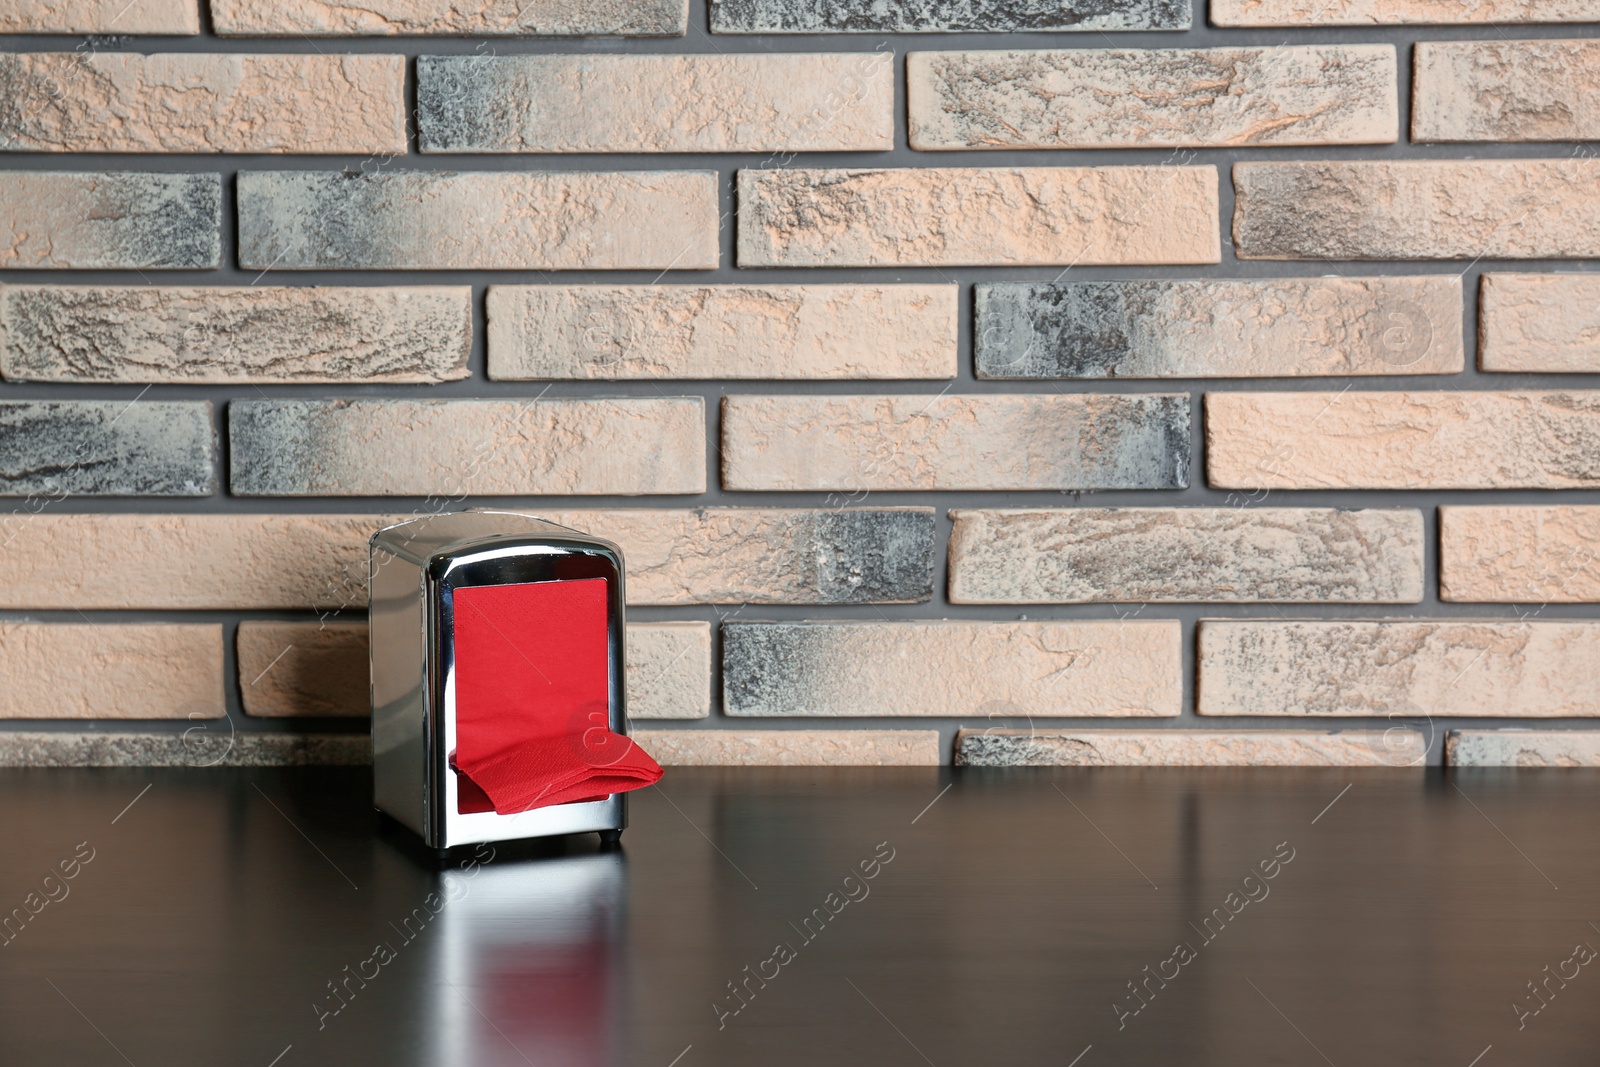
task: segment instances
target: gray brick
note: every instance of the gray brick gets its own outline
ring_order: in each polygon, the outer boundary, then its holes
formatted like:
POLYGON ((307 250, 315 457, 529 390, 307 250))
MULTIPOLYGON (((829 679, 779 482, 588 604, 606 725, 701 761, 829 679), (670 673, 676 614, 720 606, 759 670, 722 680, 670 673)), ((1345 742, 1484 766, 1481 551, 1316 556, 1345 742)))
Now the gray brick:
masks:
POLYGON ((0 268, 141 269, 216 268, 220 262, 221 179, 218 174, 164 174, 129 172, 8 172, 0 172, 0 268))
POLYGON ((1424 533, 1421 513, 1414 509, 1226 508, 1084 508, 1041 510, 955 510, 950 547, 950 600, 955 603, 1214 602, 1417 603, 1423 596, 1424 533))
POLYGON ((1342 731, 1280 730, 1276 731, 1166 730, 1152 732, 1123 730, 991 730, 961 730, 956 738, 956 765, 985 767, 1054 766, 1200 766, 1237 767, 1284 766, 1338 766, 1421 767, 1426 759, 1428 739, 1421 732, 1396 728, 1383 731, 1342 731))
POLYGON ((66 496, 75 495, 137 496, 209 496, 215 491, 216 449, 209 402, 115 401, 0 401, 0 495, 66 496))
POLYGON ((1452 766, 1493 767, 1600 767, 1600 730, 1452 730, 1446 736, 1446 762, 1452 766))
POLYGON ((1184 30, 1192 25, 1192 0, 895 0, 711 0, 711 25, 716 33, 941 32, 1184 30))
POLYGON ((1018 283, 980 284, 975 287, 976 372, 981 379, 1075 378, 1276 377, 1458 373, 1464 369, 1461 281, 1453 276, 1416 277, 1140 280, 1053 284, 1018 283))
POLYGON ((238 733, 231 723, 217 723, 166 733, 92 732, 28 732, 0 733, 0 767, 232 767, 322 765, 365 765, 371 763, 371 739, 365 734, 238 733))

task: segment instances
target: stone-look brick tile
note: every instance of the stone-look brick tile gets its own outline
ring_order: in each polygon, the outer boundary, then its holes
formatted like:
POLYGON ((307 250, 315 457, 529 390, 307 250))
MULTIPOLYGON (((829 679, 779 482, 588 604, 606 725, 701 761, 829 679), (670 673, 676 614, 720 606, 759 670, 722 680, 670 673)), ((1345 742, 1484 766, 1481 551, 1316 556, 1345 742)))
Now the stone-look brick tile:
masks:
POLYGON ((1504 159, 1496 160, 1294 162, 1240 163, 1232 168, 1236 194, 1233 236, 1240 259, 1293 260, 1382 260, 1580 258, 1600 256, 1600 159, 1504 159))
POLYGON ((0 95, 29 102, 0 115, 0 151, 156 153, 405 153, 407 146, 405 111, 405 60, 403 56, 290 54, 259 55, 90 53, 64 52, 0 55, 0 95))
POLYGON ((527 0, 512 5, 499 0, 455 0, 447 5, 431 0, 209 0, 213 25, 220 36, 529 36, 683 36, 687 30, 688 0, 527 0))
POLYGON ((1446 763, 1452 766, 1481 767, 1600 767, 1600 731, 1573 730, 1452 730, 1446 735, 1446 763))
POLYGON ((663 766, 935 766, 943 763, 938 730, 776 730, 634 729, 629 735, 663 766))
POLYGON ((1479 368, 1484 371, 1569 373, 1600 372, 1600 277, 1584 274, 1540 274, 1484 273, 1480 293, 1479 368))
POLYGON ((961 730, 956 737, 956 764, 977 767, 1054 766, 1422 766, 1428 744, 1423 734, 1412 730, 1319 732, 1308 730, 1274 731, 1171 730, 1149 732, 1120 730, 961 730))
POLYGON ((1418 25, 1517 23, 1554 23, 1600 21, 1600 0, 1210 0, 1209 11, 1212 24, 1220 27, 1418 25))
POLYGON ((910 146, 917 149, 1096 148, 1393 143, 1398 137, 1397 55, 1392 45, 1317 45, 1313 46, 1194 49, 1082 49, 1046 51, 913 52, 906 58, 910 146))
POLYGON ((1600 42, 1589 40, 1475 40, 1415 45, 1412 132, 1412 141, 1499 142, 1589 140, 1600 137, 1600 105, 1593 100, 1600 85, 1600 42))
POLYGON ((220 261, 221 180, 218 174, 165 174, 126 172, 80 172, 0 171, 0 268, 153 269, 217 268, 220 261))
POLYGON ((1556 489, 1600 486, 1600 392, 1430 392, 1384 393, 1347 391, 1342 393, 1209 393, 1205 400, 1208 483, 1215 488, 1268 489, 1556 489))
POLYGON ((487 295, 488 375, 496 380, 745 379, 949 379, 957 374, 959 286, 951 285, 855 285, 600 286, 596 285, 490 286, 487 295))
POLYGON ((237 178, 241 267, 249 269, 495 269, 518 270, 603 269, 715 269, 719 260, 717 178, 713 172, 499 172, 453 173, 398 172, 359 177, 330 172, 241 172, 237 178))
POLYGON ((1071 490, 1184 488, 1189 483, 1190 413, 1187 394, 1062 395, 726 396, 723 400, 723 486, 729 490, 834 491, 849 493, 877 490, 1071 490))
POLYGON ((894 61, 890 52, 860 52, 851 54, 422 56, 418 60, 419 145, 424 152, 557 152, 590 153, 647 152, 874 151, 894 148, 894 61))
POLYGON ((1181 626, 1177 621, 960 622, 956 621, 725 623, 722 628, 722 671, 725 713, 731 716, 915 717, 923 716, 1156 717, 1179 715, 1182 702, 1181 626))
POLYGON ((702 398, 657 398, 517 400, 237 400, 229 403, 230 483, 235 495, 282 496, 571 495, 691 494, 705 492, 705 418, 702 398))
POLYGON ((949 548, 949 598, 952 603, 1210 602, 1418 603, 1423 595, 1425 543, 1422 514, 1417 509, 1225 508, 1086 508, 1038 510, 952 510, 954 525, 949 548))
POLYGON ((137 399, 109 401, 66 400, 0 401, 0 495, 63 499, 75 495, 124 496, 208 496, 215 492, 217 452, 209 401, 160 402, 137 399))
POLYGON ((1224 716, 1445 716, 1518 718, 1600 716, 1600 623, 1556 621, 1255 621, 1205 620, 1199 626, 1198 714, 1224 716))
POLYGON ((1192 25, 1192 0, 919 0, 915 3, 862 0, 710 0, 711 26, 716 33, 785 33, 950 32, 1184 30, 1192 25))
POLYGON ((473 326, 470 287, 206 287, 9 285, 0 290, 0 376, 17 381, 173 383, 438 382, 466 378, 473 326))
POLYGON ((199 0, 0 0, 0 34, 75 34, 190 35, 199 34, 199 0))
POLYGON ((1439 508, 1440 542, 1440 598, 1448 602, 1494 602, 1527 604, 1600 602, 1600 506, 1452 506, 1439 508))
MULTIPOLYGON (((238 675, 244 710, 249 715, 263 717, 366 717, 370 714, 368 631, 365 623, 267 622, 246 621, 239 625, 237 635, 238 675)), ((626 680, 628 716, 633 719, 695 719, 709 716, 711 676, 711 624, 704 622, 630 623, 627 628, 626 680)))
POLYGON ((1215 264, 1220 260, 1217 171, 1207 165, 1025 168, 931 168, 859 170, 745 169, 738 171, 738 265, 745 267, 852 267, 893 266, 1215 264))
MULTIPOLYGON (((363 609, 367 600, 367 539, 381 526, 416 515, 272 515, 18 514, 0 514, 0 546, 7 561, 6 581, 0 583, 0 609, 363 609)), ((715 508, 538 511, 552 521, 605 536, 621 546, 628 561, 628 601, 635 605, 912 603, 931 599, 936 519, 932 508, 786 510, 715 508)))
POLYGON ((366 733, 349 735, 230 732, 222 725, 201 729, 192 728, 181 733, 132 733, 0 732, 0 767, 145 767, 168 766, 201 767, 244 767, 321 765, 368 765, 371 761, 371 739, 366 733))
POLYGON ((1456 373, 1464 369, 1462 285, 1454 276, 1414 277, 1151 280, 1124 280, 1077 283, 1004 283, 975 285, 976 368, 979 378, 1065 378, 1274 377, 1456 373))
POLYGON ((67 624, 0 622, 0 713, 0 719, 162 719, 217 718, 224 715, 222 626, 218 624, 67 624))

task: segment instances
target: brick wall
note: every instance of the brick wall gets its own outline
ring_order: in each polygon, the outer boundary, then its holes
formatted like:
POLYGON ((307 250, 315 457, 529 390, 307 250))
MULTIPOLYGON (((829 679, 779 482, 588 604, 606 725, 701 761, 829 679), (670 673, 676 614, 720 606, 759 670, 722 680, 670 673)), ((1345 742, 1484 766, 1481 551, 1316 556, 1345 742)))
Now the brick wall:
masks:
POLYGON ((361 0, 0 0, 0 600, 0 763, 358 761, 365 704, 364 538, 381 520, 476 504, 523 507, 619 541, 630 563, 630 698, 640 737, 666 762, 1053 762, 1244 763, 1597 762, 1600 569, 1600 253, 1600 0, 916 0, 361 0))

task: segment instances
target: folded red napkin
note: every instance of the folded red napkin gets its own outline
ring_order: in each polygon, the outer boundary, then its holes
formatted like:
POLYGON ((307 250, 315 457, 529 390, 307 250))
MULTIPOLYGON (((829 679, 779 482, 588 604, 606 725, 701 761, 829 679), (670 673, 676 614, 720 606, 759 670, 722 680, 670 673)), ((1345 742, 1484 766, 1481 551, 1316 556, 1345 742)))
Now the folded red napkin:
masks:
POLYGON ((456 746, 449 763, 458 775, 458 811, 509 814, 555 804, 589 801, 653 784, 663 775, 660 766, 633 741, 608 729, 609 667, 607 628, 608 583, 603 579, 579 580, 460 588, 454 592, 455 636, 456 746))

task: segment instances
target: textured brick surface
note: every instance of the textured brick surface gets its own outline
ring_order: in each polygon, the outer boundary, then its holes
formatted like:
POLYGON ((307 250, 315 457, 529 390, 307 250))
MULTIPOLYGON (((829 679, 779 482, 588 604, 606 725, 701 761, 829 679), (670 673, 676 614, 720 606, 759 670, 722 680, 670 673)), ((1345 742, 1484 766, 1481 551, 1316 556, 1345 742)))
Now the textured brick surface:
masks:
POLYGON ((665 398, 525 400, 252 400, 229 403, 231 488, 237 495, 425 496, 432 493, 487 495, 560 495, 700 493, 705 490, 704 401, 693 398, 665 398))
POLYGON ((1192 0, 914 0, 886 3, 881 0, 710 0, 712 30, 719 33, 918 32, 1061 30, 1094 31, 1188 29, 1192 22, 1192 0))
POLYGON ((1422 513, 1414 509, 1371 510, 1257 507, 1253 508, 1085 508, 1038 510, 954 510, 949 555, 949 599, 954 603, 1180 602, 1185 601, 1236 602, 1417 603, 1423 596, 1424 536, 1422 513))
POLYGON ((1486 371, 1521 372, 1600 372, 1600 277, 1586 274, 1533 274, 1487 273, 1483 276, 1480 297, 1479 367, 1486 371))
POLYGON ((252 269, 712 269, 718 264, 716 176, 710 172, 546 173, 509 172, 449 173, 407 172, 355 177, 334 172, 242 172, 237 178, 241 266, 252 269))
POLYGON ((1448 732, 1446 740, 1446 762, 1451 765, 1469 767, 1600 767, 1600 731, 1459 730, 1448 732))
POLYGON ((199 33, 199 0, 0 0, 0 34, 123 34, 190 35, 199 33))
POLYGON ((1391 767, 1420 766, 1426 754, 1426 738, 1419 732, 1397 729, 1384 732, 1364 731, 1317 732, 1308 730, 1276 731, 1169 730, 1154 732, 1118 730, 963 730, 957 736, 956 763, 969 766, 1364 766, 1391 767))
POLYGON ((76 495, 143 496, 208 496, 216 490, 216 447, 209 401, 151 401, 136 399, 109 401, 72 400, 0 401, 0 495, 63 498, 76 495))
POLYGON ((1501 506, 1448 506, 1439 508, 1440 540, 1440 598, 1446 601, 1507 602, 1524 604, 1600 602, 1600 506, 1501 506))
POLYGON ((4 719, 165 719, 214 718, 223 716, 223 645, 221 624, 55 624, 0 622, 0 713, 4 719))
POLYGON ((183 153, 359 153, 406 151, 404 79, 405 61, 401 56, 292 54, 265 55, 139 54, 55 52, 0 55, 0 95, 31 101, 31 105, 0 112, 0 149, 16 151, 183 153))
POLYGON ((0 732, 0 766, 51 767, 150 767, 154 766, 227 767, 319 765, 365 765, 371 763, 371 740, 366 734, 352 735, 255 734, 238 731, 229 724, 197 724, 180 733, 132 733, 0 732))
POLYGON ((725 396, 723 403, 723 485, 732 490, 790 490, 1045 489, 1180 488, 1187 485, 1190 433, 1187 395, 947 396, 725 396))
POLYGON ((891 52, 854 54, 421 56, 417 65, 420 148, 426 152, 659 152, 870 151, 893 148, 894 66, 891 52))
POLYGON ((1214 487, 1256 489, 1406 489, 1572 488, 1600 486, 1600 392, 1432 392, 1382 393, 1349 391, 1341 393, 1209 393, 1205 402, 1208 482, 1214 487))
POLYGON ((489 377, 496 379, 946 379, 957 374, 958 287, 953 285, 860 285, 658 285, 612 286, 584 285, 490 286, 487 297, 489 377))
POLYGON ((1554 621, 1470 621, 1320 622, 1205 621, 1199 629, 1198 713, 1205 715, 1255 716, 1259 715, 1535 717, 1600 716, 1600 623, 1554 621))
POLYGON ((738 262, 740 266, 890 266, 1174 264, 1208 264, 1219 262, 1217 175, 1213 167, 1124 166, 1120 167, 946 168, 862 170, 746 169, 738 171, 738 262))
POLYGON ((1398 132, 1396 50, 1390 45, 1318 45, 1285 47, 1188 49, 1080 49, 1053 51, 912 52, 907 59, 909 130, 911 147, 923 149, 1176 147, 1181 146, 1367 144, 1394 142, 1398 132))
POLYGON ((663 766, 931 766, 943 763, 939 734, 937 730, 687 730, 635 729, 629 734, 663 766))
POLYGON ((1589 40, 1545 41, 1499 41, 1420 42, 1415 48, 1412 135, 1413 141, 1541 141, 1586 140, 1600 136, 1600 106, 1594 99, 1600 85, 1600 42, 1589 40))
POLYGON ((0 268, 144 269, 213 268, 219 265, 221 184, 217 174, 150 174, 131 172, 82 172, 0 171, 0 268))
MULTIPOLYGON (((251 716, 276 717, 330 716, 361 717, 369 716, 369 645, 365 622, 241 622, 237 634, 238 677, 244 710, 251 716)), ((703 622, 632 623, 627 626, 626 673, 628 715, 636 719, 702 719, 709 714, 711 658, 710 624, 703 622)))
POLYGON ((1209 0, 1210 20, 1216 26, 1332 26, 1515 23, 1548 23, 1600 21, 1600 0, 1209 0))
POLYGON ((211 18, 218 34, 245 36, 374 36, 397 35, 545 36, 598 35, 683 36, 687 28, 687 0, 519 0, 518 4, 495 0, 456 0, 448 5, 425 0, 210 0, 211 18))
POLYGON ((0 375, 13 380, 72 382, 207 383, 435 382, 465 378, 471 342, 471 290, 467 287, 204 287, 11 285, 0 290, 0 375))
MULTIPOLYGON (((8 561, 7 580, 0 583, 0 608, 125 608, 358 609, 366 605, 367 540, 380 526, 415 515, 85 515, 0 513, 0 544, 8 561)), ((930 509, 709 509, 535 510, 555 522, 602 535, 622 546, 627 560, 629 602, 635 604, 855 604, 921 602, 931 597, 935 517, 930 509)), ((416 514, 455 505, 438 499, 416 514)))
POLYGON ((1239 256, 1246 259, 1392 259, 1559 258, 1600 256, 1600 158, 1421 161, 1272 162, 1239 163, 1232 168, 1236 195, 1233 233, 1239 256))
POLYGON ((1176 620, 1145 622, 876 622, 724 623, 722 628, 724 711, 733 716, 893 717, 898 716, 1036 716, 1081 717, 1170 716, 1179 714, 1182 697, 1181 630, 1176 620))
POLYGON ((1454 277, 1439 276, 1241 280, 1126 280, 1097 282, 980 284, 974 287, 977 374, 984 378, 1265 377, 1458 373, 1464 368, 1461 282, 1454 277))

